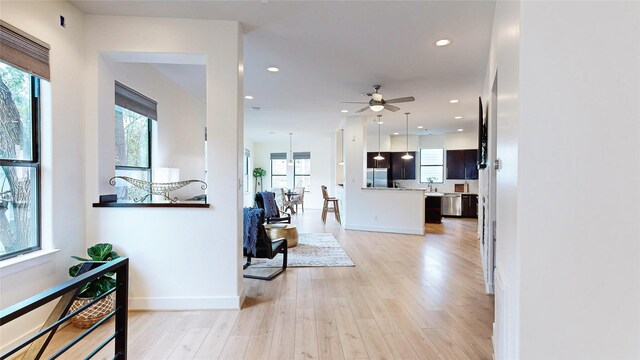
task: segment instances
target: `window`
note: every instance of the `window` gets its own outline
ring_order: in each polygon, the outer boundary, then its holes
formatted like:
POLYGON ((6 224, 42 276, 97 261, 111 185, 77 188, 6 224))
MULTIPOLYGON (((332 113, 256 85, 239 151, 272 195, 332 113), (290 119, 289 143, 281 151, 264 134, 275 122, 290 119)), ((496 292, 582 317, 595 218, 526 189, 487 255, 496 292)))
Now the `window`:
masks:
POLYGON ((244 149, 244 193, 249 192, 249 180, 250 156, 250 152, 248 149, 244 149))
POLYGON ((430 180, 435 183, 444 183, 444 149, 420 149, 420 182, 425 183, 430 182, 430 180))
POLYGON ((311 185, 310 180, 310 152, 296 152, 293 154, 294 162, 294 187, 304 187, 307 189, 309 189, 311 185))
POLYGON ((49 79, 50 72, 49 63, 49 46, 0 20, 0 260, 40 249, 41 243, 40 225, 41 221, 40 212, 41 167, 40 160, 40 81, 49 79))
MULTIPOLYGON (((115 130, 115 176, 125 176, 145 181, 152 182, 151 130, 153 126, 152 121, 157 118, 156 108, 157 103, 143 95, 121 84, 116 81, 115 130)), ((119 200, 132 201, 143 198, 148 192, 135 188, 128 183, 118 181, 116 189, 119 200)))
POLYGON ((35 250, 40 249, 40 171, 39 136, 39 78, 8 64, 0 62, 0 230, 0 260, 35 250))
POLYGON ((287 188, 287 164, 286 153, 271 153, 271 188, 287 188))

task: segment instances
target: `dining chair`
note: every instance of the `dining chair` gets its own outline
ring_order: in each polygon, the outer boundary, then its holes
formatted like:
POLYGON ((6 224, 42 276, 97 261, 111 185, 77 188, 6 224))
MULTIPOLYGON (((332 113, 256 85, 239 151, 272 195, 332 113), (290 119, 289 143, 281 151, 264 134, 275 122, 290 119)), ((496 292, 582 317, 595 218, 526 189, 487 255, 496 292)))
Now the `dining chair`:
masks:
POLYGON ((300 194, 298 195, 294 195, 292 198, 291 203, 296 206, 295 207, 296 213, 298 210, 298 205, 301 205, 302 210, 304 213, 304 201, 305 187, 298 187, 294 188, 294 193, 300 194))
POLYGON ((329 197, 326 186, 322 185, 321 187, 324 203, 322 213, 322 220, 326 225, 326 218, 327 212, 334 212, 335 219, 341 224, 339 209, 339 202, 338 198, 334 197, 329 197), (329 204, 333 205, 330 208, 329 204))
POLYGON ((284 188, 280 188, 282 200, 282 211, 285 212, 286 212, 287 209, 291 209, 292 213, 293 211, 294 213, 292 203, 290 202, 289 197, 286 193, 286 191, 284 188))

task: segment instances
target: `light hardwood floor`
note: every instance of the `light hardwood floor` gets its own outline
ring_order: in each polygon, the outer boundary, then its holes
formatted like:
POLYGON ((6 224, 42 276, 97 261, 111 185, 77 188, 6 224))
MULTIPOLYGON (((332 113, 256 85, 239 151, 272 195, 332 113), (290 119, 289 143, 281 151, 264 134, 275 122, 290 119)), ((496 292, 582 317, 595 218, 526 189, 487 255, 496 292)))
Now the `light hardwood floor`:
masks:
MULTIPOLYGON (((493 318, 493 297, 484 293, 476 229, 477 221, 469 219, 447 219, 440 225, 427 225, 425 236, 374 233, 342 230, 332 217, 328 217, 326 226, 321 223, 319 210, 309 210, 293 217, 300 232, 332 232, 357 265, 350 268, 291 268, 271 282, 245 279, 246 298, 242 311, 131 312, 129 322, 129 359, 422 359, 492 359, 491 335, 493 318)), ((110 324, 97 331, 62 357, 69 359, 84 358, 114 327, 110 324)), ((52 346, 61 346, 80 332, 69 325, 55 336, 52 346)), ((113 354, 112 346, 108 346, 94 358, 111 359, 113 354)))

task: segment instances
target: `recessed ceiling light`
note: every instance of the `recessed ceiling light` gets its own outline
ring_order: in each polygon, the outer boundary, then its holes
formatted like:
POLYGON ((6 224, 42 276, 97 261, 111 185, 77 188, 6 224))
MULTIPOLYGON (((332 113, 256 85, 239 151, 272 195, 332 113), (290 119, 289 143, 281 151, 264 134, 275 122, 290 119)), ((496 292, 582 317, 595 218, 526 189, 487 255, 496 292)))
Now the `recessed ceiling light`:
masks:
POLYGON ((399 133, 398 132, 394 132, 393 135, 399 135, 399 133))
POLYGON ((460 128, 456 130, 459 132, 462 132, 463 130, 464 129, 460 128))
POLYGON ((425 127, 421 126, 417 126, 418 129, 422 129, 425 127))
POLYGON ((253 99, 253 96, 248 95, 243 98, 250 100, 253 99))
POLYGON ((453 99, 449 101, 449 102, 453 104, 454 103, 458 103, 458 99, 453 99))
POLYGON ((340 111, 343 113, 348 113, 348 110, 344 109, 340 111))
POLYGON ((266 69, 270 72, 278 72, 281 70, 277 67, 273 66, 269 67, 266 69))
POLYGON ((449 45, 452 42, 448 39, 441 39, 436 42, 436 46, 440 47, 449 45))
POLYGON ((453 118, 458 119, 462 119, 462 116, 456 116, 453 118))

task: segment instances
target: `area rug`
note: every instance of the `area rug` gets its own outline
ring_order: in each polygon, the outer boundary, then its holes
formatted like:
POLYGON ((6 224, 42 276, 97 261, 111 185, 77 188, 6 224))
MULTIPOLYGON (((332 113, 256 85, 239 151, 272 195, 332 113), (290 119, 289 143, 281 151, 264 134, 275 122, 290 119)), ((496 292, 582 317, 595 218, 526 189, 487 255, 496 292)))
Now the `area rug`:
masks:
MULTIPOLYGON (((308 233, 306 234, 299 234, 299 240, 297 246, 288 249, 288 267, 351 267, 355 266, 351 259, 333 235, 329 233, 308 233)), ((250 268, 282 267, 282 254, 278 254, 274 259, 258 259, 252 258, 252 264, 250 268)))

